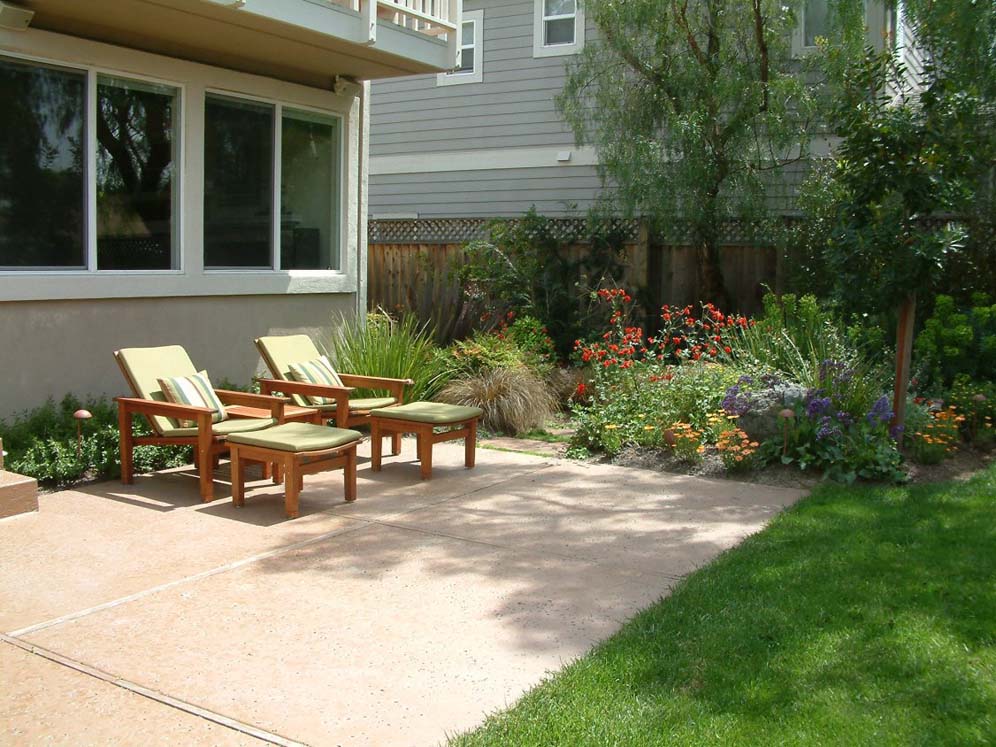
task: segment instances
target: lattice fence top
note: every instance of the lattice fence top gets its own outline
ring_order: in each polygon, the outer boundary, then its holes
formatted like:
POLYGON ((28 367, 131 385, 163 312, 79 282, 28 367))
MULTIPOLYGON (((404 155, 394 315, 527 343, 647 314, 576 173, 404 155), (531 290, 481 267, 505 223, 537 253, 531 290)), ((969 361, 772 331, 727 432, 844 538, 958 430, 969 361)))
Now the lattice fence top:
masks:
MULTIPOLYGON (((489 226, 495 218, 470 218, 373 219, 368 222, 368 242, 372 244, 456 244, 490 238, 489 226)), ((765 233, 758 224, 745 220, 726 219, 721 221, 717 228, 721 246, 757 245, 765 233)), ((582 244, 588 237, 588 219, 581 217, 551 218, 546 224, 556 239, 582 244)), ((623 241, 632 241, 638 238, 641 223, 639 219, 612 218, 601 224, 604 230, 621 236, 623 241)), ((691 235, 687 224, 674 223, 658 234, 654 241, 665 244, 683 245, 690 241, 691 235)), ((973 225, 971 232, 976 243, 982 241, 990 245, 996 239, 996 229, 990 225, 973 225)), ((938 216, 924 220, 925 227, 932 228, 951 221, 952 217, 938 216)), ((801 220, 799 216, 786 215, 781 218, 786 224, 801 220)), ((510 224, 519 224, 521 219, 503 219, 510 224)))
MULTIPOLYGON (((373 219, 368 222, 368 242, 375 244, 407 244, 459 243, 490 238, 488 227, 495 219, 490 218, 421 218, 417 219, 373 219)), ((588 221, 584 218, 552 218, 547 225, 557 239, 568 241, 581 241, 588 233, 588 221)), ((640 223, 637 219, 620 219, 608 220, 604 228, 613 232, 619 232, 626 241, 637 238, 640 223)), ((505 223, 520 224, 520 219, 506 219, 505 223)))

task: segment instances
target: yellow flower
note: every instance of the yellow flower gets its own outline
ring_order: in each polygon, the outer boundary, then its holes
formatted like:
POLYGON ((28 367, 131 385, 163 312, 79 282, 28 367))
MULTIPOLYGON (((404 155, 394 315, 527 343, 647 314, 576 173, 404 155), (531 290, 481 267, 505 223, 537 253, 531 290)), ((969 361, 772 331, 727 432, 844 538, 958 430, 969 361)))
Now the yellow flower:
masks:
POLYGON ((604 427, 605 430, 614 430, 619 428, 620 426, 617 424, 606 424, 604 427))

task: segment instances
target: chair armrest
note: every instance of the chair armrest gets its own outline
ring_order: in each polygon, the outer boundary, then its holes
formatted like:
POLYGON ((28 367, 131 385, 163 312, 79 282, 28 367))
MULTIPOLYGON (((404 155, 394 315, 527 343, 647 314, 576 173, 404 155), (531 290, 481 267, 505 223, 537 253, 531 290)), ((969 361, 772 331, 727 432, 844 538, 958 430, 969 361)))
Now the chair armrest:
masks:
POLYGON ((239 405, 270 410, 271 416, 279 420, 282 419, 284 406, 289 403, 289 398, 229 390, 215 389, 214 392, 224 405, 239 405))
POLYGON ((343 383, 351 387, 369 389, 381 389, 389 391, 392 395, 400 401, 403 401, 404 390, 406 386, 410 386, 414 384, 413 379, 402 379, 339 373, 339 376, 343 383))
POLYGON ((342 400, 347 401, 354 387, 338 387, 326 385, 271 379, 257 379, 263 392, 280 392, 286 394, 296 394, 304 396, 315 396, 333 398, 338 401, 342 400))
POLYGON ((209 417, 215 411, 210 408, 200 407, 189 405, 136 398, 119 397, 114 400, 128 412, 146 415, 156 415, 191 420, 197 420, 199 415, 207 414, 209 417))

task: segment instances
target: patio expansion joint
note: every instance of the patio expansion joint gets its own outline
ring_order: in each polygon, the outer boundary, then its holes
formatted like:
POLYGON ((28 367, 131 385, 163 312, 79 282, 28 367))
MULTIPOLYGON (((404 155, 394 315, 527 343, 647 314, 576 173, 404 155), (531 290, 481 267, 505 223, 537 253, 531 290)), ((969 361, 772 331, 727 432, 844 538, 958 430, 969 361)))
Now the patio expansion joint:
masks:
POLYGON ((13 646, 30 654, 125 690, 163 705, 263 741, 283 747, 307 747, 305 744, 202 707, 143 686, 130 680, 124 679, 54 651, 7 634, 0 633, 0 642, 13 646))

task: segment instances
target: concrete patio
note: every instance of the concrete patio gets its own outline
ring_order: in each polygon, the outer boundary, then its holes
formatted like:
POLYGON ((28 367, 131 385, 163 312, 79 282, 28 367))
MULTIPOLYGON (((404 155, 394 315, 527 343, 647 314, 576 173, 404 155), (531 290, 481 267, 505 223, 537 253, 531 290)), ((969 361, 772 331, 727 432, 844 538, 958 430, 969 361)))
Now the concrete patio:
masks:
POLYGON ((436 446, 432 482, 419 482, 413 442, 406 439, 401 457, 388 458, 381 473, 369 471, 369 443, 361 447, 357 503, 342 503, 342 472, 306 478, 299 519, 286 521, 280 491, 264 482, 251 483, 245 508, 233 508, 223 466, 218 475, 216 502, 200 504, 196 479, 190 469, 143 476, 132 487, 109 482, 40 497, 41 512, 0 521, 0 733, 0 744, 187 744, 434 745, 515 701, 528 688, 618 629, 634 613, 667 593, 676 581, 760 528, 776 513, 802 496, 800 491, 686 477, 479 449, 477 469, 464 471, 460 445, 436 446))

